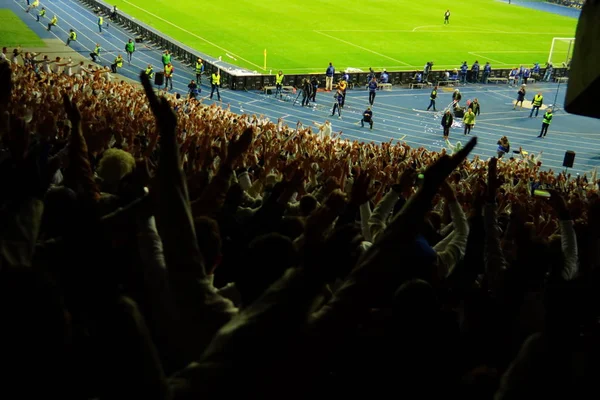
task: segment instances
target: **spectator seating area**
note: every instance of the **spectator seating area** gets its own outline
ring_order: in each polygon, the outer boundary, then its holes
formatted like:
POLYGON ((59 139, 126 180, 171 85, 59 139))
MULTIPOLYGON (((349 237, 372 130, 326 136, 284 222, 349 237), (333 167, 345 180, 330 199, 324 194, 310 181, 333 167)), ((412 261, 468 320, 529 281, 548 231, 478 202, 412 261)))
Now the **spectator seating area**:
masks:
POLYGON ((298 123, 294 128, 258 115, 237 115, 226 106, 204 105, 201 100, 170 95, 157 96, 145 75, 140 76, 143 88, 111 79, 107 71, 37 69, 30 60, 24 66, 0 61, 0 212, 0 280, 4 398, 131 399, 270 398, 383 398, 393 394, 405 398, 511 399, 516 398, 588 398, 596 392, 599 328, 598 287, 600 207, 597 177, 542 170, 542 154, 510 153, 498 160, 468 156, 478 139, 450 144, 451 151, 432 152, 400 142, 354 143, 321 125, 318 133, 298 123))

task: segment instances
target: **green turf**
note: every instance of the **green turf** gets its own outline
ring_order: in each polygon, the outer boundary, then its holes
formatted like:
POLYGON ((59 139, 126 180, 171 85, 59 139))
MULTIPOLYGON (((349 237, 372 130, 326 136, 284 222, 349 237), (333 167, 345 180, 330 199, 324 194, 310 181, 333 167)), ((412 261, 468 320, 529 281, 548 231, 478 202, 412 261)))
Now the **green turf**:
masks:
POLYGON ((20 45, 24 47, 41 47, 45 46, 44 42, 12 11, 7 9, 0 9, 0 35, 2 46, 13 47, 20 45))
POLYGON ((240 0, 229 3, 210 3, 179 0, 112 0, 124 11, 179 41, 206 54, 261 72, 263 65, 263 48, 268 50, 267 71, 281 69, 288 73, 323 72, 331 60, 338 70, 348 67, 366 69, 370 67, 397 70, 421 69, 427 60, 433 60, 436 68, 455 68, 465 59, 470 64, 477 59, 481 62, 490 61, 493 67, 504 68, 546 61, 553 37, 574 37, 576 25, 575 19, 490 0, 474 0, 462 3, 437 0, 422 2, 411 0, 277 0, 250 1, 240 0), (443 14, 451 3, 450 25, 443 25, 443 14))

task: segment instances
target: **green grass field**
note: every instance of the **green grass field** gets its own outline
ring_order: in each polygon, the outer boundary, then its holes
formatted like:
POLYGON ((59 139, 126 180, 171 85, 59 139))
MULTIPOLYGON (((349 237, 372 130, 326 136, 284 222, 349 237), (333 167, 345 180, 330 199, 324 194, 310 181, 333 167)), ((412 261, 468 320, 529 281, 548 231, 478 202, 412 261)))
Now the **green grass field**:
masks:
POLYGON ((2 46, 13 47, 20 45, 24 47, 41 47, 45 46, 44 42, 13 12, 7 9, 0 9, 0 34, 2 46))
MULTIPOLYGON (((331 60, 338 70, 348 67, 399 70, 421 69, 426 61, 433 60, 436 68, 457 68, 464 59, 470 64, 477 59, 481 62, 490 61, 493 67, 504 68, 546 61, 553 37, 574 37, 577 20, 492 0, 474 0, 463 3, 434 0, 423 2, 400 0, 302 0, 256 1, 240 0, 230 3, 198 3, 180 0, 112 0, 120 9, 171 37, 201 52, 252 70, 263 72, 263 50, 267 49, 267 70, 282 69, 288 73, 322 72, 331 60), (443 15, 449 3, 451 7, 450 25, 443 25, 443 15)), ((566 54, 568 45, 559 41, 555 50, 566 54)))

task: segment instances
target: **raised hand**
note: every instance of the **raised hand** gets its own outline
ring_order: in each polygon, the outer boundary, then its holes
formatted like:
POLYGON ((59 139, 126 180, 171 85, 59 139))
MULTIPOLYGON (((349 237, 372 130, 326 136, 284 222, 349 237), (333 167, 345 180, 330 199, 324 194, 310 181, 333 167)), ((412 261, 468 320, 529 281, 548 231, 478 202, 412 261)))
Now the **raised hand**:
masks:
POLYGON ((177 117, 167 99, 163 97, 159 98, 153 90, 149 77, 142 71, 140 74, 140 79, 150 105, 150 107, 156 119, 161 136, 165 139, 170 138, 168 139, 175 140, 175 132, 177 124, 177 117))

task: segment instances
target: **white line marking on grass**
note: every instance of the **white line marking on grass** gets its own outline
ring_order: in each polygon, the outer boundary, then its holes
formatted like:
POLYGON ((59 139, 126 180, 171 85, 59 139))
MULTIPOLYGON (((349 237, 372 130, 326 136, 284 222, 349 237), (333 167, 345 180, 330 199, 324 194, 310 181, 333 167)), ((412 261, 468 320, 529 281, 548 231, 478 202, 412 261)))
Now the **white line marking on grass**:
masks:
POLYGON ((404 62, 374 51, 364 47, 342 39, 340 39, 334 36, 330 35, 327 34, 317 30, 312 31, 314 32, 330 38, 363 50, 371 53, 391 60, 404 65, 406 66, 410 66, 410 64, 404 62))
POLYGON ((122 0, 126 3, 146 13, 151 16, 160 20, 192 36, 205 42, 210 45, 223 51, 261 70, 267 71, 263 67, 248 60, 234 53, 229 50, 222 47, 190 31, 177 25, 138 6, 126 0, 122 0))
POLYGON ((411 31, 414 32, 415 32, 421 28, 426 28, 435 27, 439 27, 436 25, 430 25, 428 26, 420 26, 416 27, 411 31))
POLYGON ((475 56, 482 58, 493 62, 504 65, 508 65, 507 63, 487 57, 477 53, 471 52, 468 53, 475 56))

